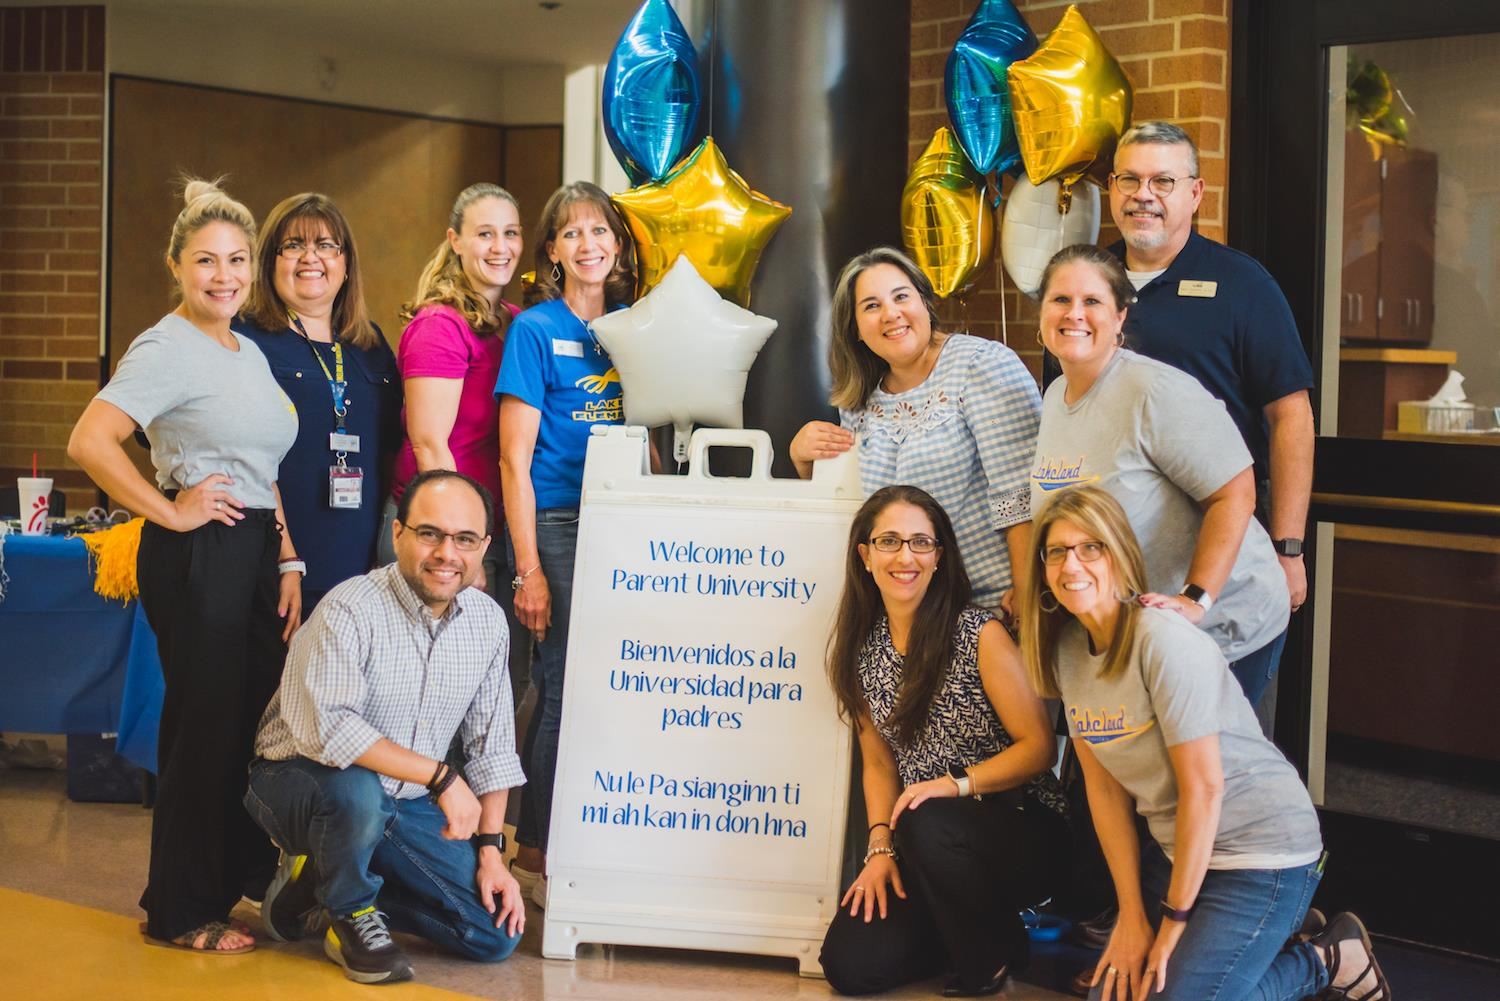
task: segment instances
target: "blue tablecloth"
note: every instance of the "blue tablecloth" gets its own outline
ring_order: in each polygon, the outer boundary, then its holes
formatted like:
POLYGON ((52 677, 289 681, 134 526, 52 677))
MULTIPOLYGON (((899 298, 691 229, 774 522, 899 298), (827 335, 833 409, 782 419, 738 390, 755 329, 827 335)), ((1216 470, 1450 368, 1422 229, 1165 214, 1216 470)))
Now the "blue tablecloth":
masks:
POLYGON ((45 733, 119 733, 117 747, 128 760, 154 771, 162 682, 156 640, 137 602, 107 601, 96 594, 83 540, 12 534, 5 537, 0 554, 8 581, 0 608, 0 730, 45 733))

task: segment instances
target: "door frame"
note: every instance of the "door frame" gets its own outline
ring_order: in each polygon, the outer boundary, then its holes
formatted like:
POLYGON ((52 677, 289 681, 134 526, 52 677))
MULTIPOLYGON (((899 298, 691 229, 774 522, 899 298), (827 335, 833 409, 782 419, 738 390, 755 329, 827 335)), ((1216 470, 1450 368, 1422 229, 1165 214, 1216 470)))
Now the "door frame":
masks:
MULTIPOLYGON (((1329 46, 1500 32, 1500 5, 1490 0, 1455 0, 1425 4, 1402 0, 1238 0, 1232 3, 1229 204, 1229 242, 1264 263, 1286 295, 1315 373, 1323 372, 1323 288, 1326 204, 1329 46)), ((1384 819, 1319 809, 1331 860, 1318 903, 1324 910, 1356 909, 1387 935, 1500 960, 1500 932, 1490 903, 1500 895, 1500 842, 1384 819)), ((1500 536, 1500 449, 1495 446, 1370 440, 1317 437, 1310 530, 1319 522, 1340 522, 1500 536)), ((1314 698, 1312 662, 1315 624, 1311 602, 1293 619, 1282 664, 1277 739, 1304 774, 1309 764, 1314 698)), ((1308 579, 1317 580, 1315 545, 1309 545, 1308 579)), ((1312 392, 1317 409, 1321 384, 1312 392)))

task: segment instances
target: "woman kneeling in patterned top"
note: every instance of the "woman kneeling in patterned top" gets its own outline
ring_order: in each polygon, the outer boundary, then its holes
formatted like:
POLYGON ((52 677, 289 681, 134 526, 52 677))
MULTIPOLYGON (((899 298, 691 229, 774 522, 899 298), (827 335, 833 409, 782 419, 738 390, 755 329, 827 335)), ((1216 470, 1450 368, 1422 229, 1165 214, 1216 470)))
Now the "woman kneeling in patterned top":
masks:
POLYGON ((830 985, 843 994, 873 993, 946 971, 945 997, 996 994, 1027 954, 1028 939, 1018 912, 1048 895, 1065 870, 1067 837, 1063 796, 1049 770, 1057 750, 1044 709, 1028 684, 1017 648, 991 613, 971 604, 971 587, 948 514, 930 495, 913 486, 890 486, 873 493, 854 518, 848 549, 845 588, 830 649, 829 674, 842 711, 855 725, 863 757, 863 788, 871 831, 864 867, 844 896, 824 942, 821 961, 830 985))

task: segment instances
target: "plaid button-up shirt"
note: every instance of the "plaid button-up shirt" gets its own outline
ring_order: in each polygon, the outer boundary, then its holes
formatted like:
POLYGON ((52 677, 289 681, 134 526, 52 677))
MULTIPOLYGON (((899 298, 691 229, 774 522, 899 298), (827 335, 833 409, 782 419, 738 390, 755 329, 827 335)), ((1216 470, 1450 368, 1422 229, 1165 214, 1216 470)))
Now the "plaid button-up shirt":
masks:
MULTIPOLYGON (((501 609, 489 596, 473 588, 460 591, 441 618, 434 618, 403 577, 395 563, 342 583, 330 591, 292 639, 281 684, 262 717, 256 741, 256 755, 267 760, 285 760, 299 755, 332 767, 347 768, 382 737, 434 760, 445 757, 456 732, 469 758, 464 777, 477 796, 525 783, 516 749, 508 666, 509 632, 501 609)), ((381 776, 382 785, 392 797, 410 799, 426 794, 424 786, 381 776)))

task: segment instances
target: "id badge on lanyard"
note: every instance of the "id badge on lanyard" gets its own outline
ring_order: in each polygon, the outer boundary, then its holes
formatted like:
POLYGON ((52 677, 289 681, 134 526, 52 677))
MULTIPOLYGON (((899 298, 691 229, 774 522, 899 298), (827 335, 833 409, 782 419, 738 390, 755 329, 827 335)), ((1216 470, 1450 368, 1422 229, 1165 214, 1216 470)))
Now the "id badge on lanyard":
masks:
POLYGON ((299 318, 294 314, 290 314, 291 323, 304 338, 323 372, 328 383, 336 426, 329 436, 329 448, 334 453, 335 463, 329 470, 329 505, 331 509, 353 510, 362 507, 363 469, 349 467, 346 460, 349 453, 360 452, 360 436, 346 432, 347 398, 348 383, 345 378, 342 347, 336 339, 331 343, 336 367, 331 372, 312 342, 299 318))

